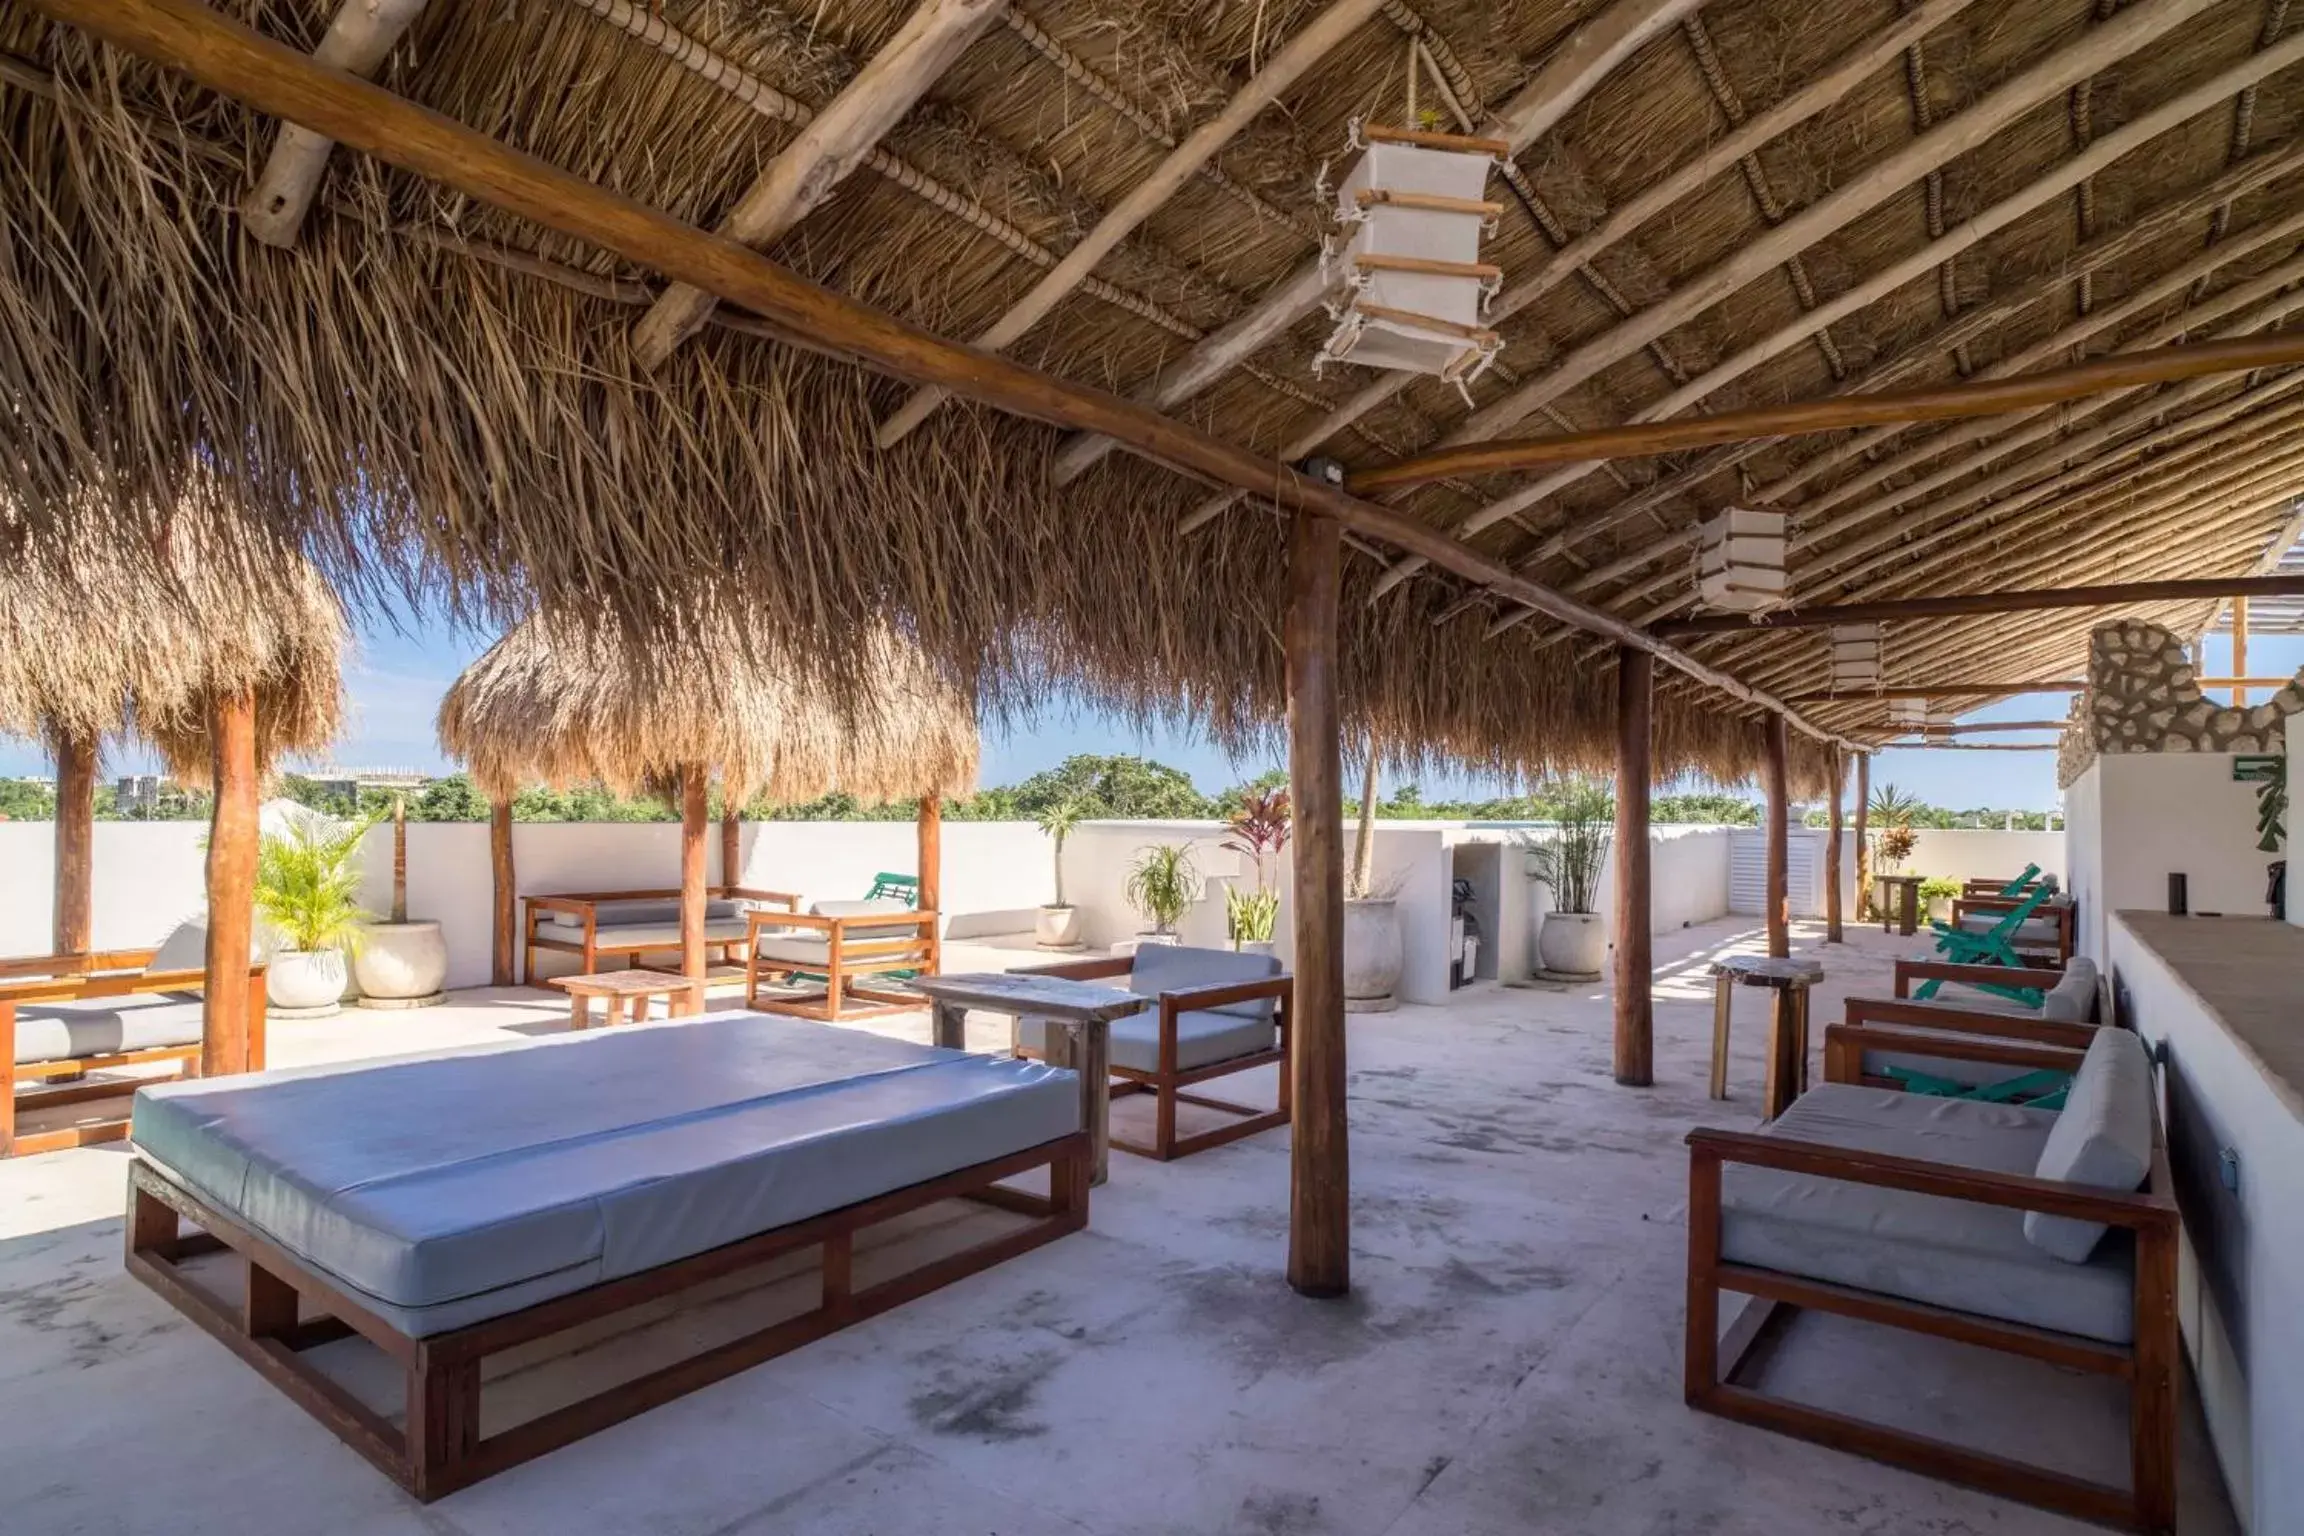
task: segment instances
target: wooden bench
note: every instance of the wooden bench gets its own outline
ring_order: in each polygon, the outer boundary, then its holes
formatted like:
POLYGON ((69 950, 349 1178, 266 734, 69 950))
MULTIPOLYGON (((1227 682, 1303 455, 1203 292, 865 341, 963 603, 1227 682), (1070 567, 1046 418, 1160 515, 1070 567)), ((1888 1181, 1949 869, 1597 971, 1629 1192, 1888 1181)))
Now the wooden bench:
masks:
MULTIPOLYGON (((682 893, 677 889, 638 889, 606 892, 571 892, 524 896, 522 979, 536 986, 535 957, 538 950, 577 956, 582 975, 599 973, 601 956, 624 957, 629 964, 639 965, 644 954, 679 950, 677 904, 682 893), (618 922, 615 904, 672 905, 670 940, 666 939, 667 918, 651 913, 645 921, 618 922), (563 930, 557 933, 540 931, 548 926, 563 930)), ((707 923, 707 955, 717 949, 721 964, 738 965, 748 940, 745 910, 707 923)), ((796 894, 724 884, 706 889, 707 902, 746 903, 754 910, 765 907, 796 911, 800 899, 796 894)))

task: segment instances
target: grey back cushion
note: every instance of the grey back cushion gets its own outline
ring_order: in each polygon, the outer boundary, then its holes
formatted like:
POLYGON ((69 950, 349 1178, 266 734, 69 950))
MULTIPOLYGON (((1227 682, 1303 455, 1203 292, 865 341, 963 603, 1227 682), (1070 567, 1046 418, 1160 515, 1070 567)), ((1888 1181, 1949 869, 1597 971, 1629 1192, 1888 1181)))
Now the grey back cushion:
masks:
POLYGON ((2043 995, 2042 1017, 2052 1022, 2085 1023, 2094 1020, 2098 999, 2098 969, 2086 956, 2075 955, 2067 965, 2062 980, 2043 995))
MULTIPOLYGON (((915 910, 910 902, 902 898, 888 898, 817 901, 811 905, 811 912, 815 915, 850 919, 880 913, 911 915, 915 910)), ((847 937, 853 940, 883 940, 913 938, 921 933, 920 925, 913 921, 890 925, 867 926, 852 924, 846 930, 847 937)))
MULTIPOLYGON (((1278 957, 1247 952, 1145 943, 1135 953, 1128 990, 1150 997, 1164 992, 1265 980, 1283 974, 1278 957)), ((1213 1011, 1251 1019, 1269 1019, 1275 1011, 1276 999, 1262 998, 1229 1004, 1213 1011)))
MULTIPOLYGON (((2145 1182, 2151 1167, 2153 1102, 2150 1057, 2142 1039, 2127 1030, 2099 1029, 2074 1080, 2065 1108, 2059 1113, 2034 1171, 2038 1178, 2120 1192, 2133 1192, 2145 1182)), ((2104 1223, 2032 1212, 2025 1215, 2024 1234, 2034 1246, 2068 1263, 2085 1263, 2107 1231, 2104 1223)))
POLYGON ((185 921, 168 934, 145 969, 147 973, 205 969, 207 930, 204 921, 185 921))

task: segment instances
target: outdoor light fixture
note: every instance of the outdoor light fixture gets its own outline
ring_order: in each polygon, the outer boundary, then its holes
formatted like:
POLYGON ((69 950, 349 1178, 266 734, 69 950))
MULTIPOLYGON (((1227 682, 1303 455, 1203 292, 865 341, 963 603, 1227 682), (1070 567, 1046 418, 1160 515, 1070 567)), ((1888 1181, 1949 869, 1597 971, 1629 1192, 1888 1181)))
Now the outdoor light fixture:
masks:
POLYGON ((1882 636, 1879 624, 1833 626, 1828 632, 1831 664, 1830 687, 1835 692, 1877 689, 1881 683, 1882 636))
POLYGON ((1349 147, 1362 152, 1338 188, 1330 211, 1345 236, 1340 250, 1333 237, 1323 242, 1322 262, 1341 266, 1344 288, 1326 307, 1337 326, 1314 361, 1315 375, 1333 361, 1441 376, 1465 392, 1501 349, 1501 337, 1480 323, 1503 278, 1499 266, 1478 261, 1483 236, 1492 232, 1503 205, 1485 199, 1487 177, 1510 150, 1502 140, 1368 126, 1352 121, 1349 147))
POLYGON ((1697 580, 1699 601, 1713 608, 1746 613, 1759 612, 1785 603, 1789 594, 1786 568, 1786 514, 1728 507, 1701 525, 1697 550, 1697 580))

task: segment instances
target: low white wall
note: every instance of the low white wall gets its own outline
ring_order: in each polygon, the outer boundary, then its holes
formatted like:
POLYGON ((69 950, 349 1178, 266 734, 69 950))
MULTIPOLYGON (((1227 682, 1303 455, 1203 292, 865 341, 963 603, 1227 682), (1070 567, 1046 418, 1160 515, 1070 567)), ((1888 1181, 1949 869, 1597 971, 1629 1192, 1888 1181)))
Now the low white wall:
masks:
POLYGON ((2029 864, 2037 864, 2043 873, 2056 875, 2061 883, 2067 880, 2066 834, 2061 831, 2011 831, 1996 829, 1951 829, 1917 828, 1914 852, 1904 865, 1909 872, 1964 881, 1971 879, 2011 880, 2029 864))
MULTIPOLYGON (((97 824, 91 870, 94 899, 91 942, 100 949, 156 946, 179 921, 204 911, 205 823, 157 822, 105 822, 97 824)), ((49 953, 53 938, 54 824, 46 822, 0 822, 0 956, 49 953)))
POLYGON ((2166 909, 2168 873, 2185 872, 2191 912, 2265 916, 2268 855, 2256 848, 2256 785, 2233 780, 2230 754, 2152 753, 2100 755, 2065 791, 2072 859, 2068 882, 2081 906, 2080 950, 2101 961, 2107 953, 2108 915, 2122 908, 2166 909))
POLYGON ((2171 1147, 2186 1200, 2187 1242, 2178 1302, 2212 1440, 2244 1528, 2261 1536, 2304 1530, 2304 1384, 2297 1375, 2304 1349, 2304 1202, 2296 1198, 2298 1168, 2304 1168, 2304 1104, 2283 1095, 2264 1071, 2188 988, 2114 916, 2107 926, 2110 963, 2131 1024, 2148 1040, 2167 1044, 2171 1147), (2224 1152, 2236 1161, 2235 1187, 2226 1189, 2212 1164, 2224 1152))

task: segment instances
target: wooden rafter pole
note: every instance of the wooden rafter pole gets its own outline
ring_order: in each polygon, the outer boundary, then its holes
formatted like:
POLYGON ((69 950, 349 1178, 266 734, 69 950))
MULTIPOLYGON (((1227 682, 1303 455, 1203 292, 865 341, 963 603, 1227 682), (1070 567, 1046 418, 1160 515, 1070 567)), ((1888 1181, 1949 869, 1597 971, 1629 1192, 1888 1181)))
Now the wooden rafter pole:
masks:
POLYGON ((1854 814, 1853 837, 1855 866, 1856 910, 1860 921, 1870 912, 1871 872, 1868 828, 1870 793, 1870 754, 1859 754, 1855 764, 1854 814))
POLYGON ((52 735, 56 777, 54 836, 54 903, 51 954, 82 954, 92 949, 94 804, 99 743, 58 729, 52 735))
MULTIPOLYGON (((1783 712, 1779 703, 1612 615, 1514 575, 1499 562, 1403 513, 1358 498, 1132 401, 957 344, 800 278, 754 251, 696 229, 361 80, 325 68, 193 0, 26 0, 33 8, 267 113, 312 125, 340 142, 548 228, 704 289, 803 339, 873 369, 914 383, 935 384, 1017 415, 1113 436, 1147 457, 1199 478, 1254 490, 1287 510, 1314 513, 1595 634, 1651 652, 1660 661, 1764 711, 1783 712)), ((1810 721, 1794 719, 1804 734, 1832 739, 1810 721)))
POLYGON ((1824 627, 1839 624, 1960 615, 2005 613, 2040 609, 2124 606, 2133 603, 2256 596, 2304 596, 2304 574, 2278 574, 2269 576, 2165 580, 2026 591, 1952 594, 1786 609, 1760 614, 1714 614, 1667 621, 1659 628, 1673 634, 1743 633, 1748 630, 1824 627))
MULTIPOLYGON (((293 247, 316 195, 335 141, 294 123, 283 123, 263 168, 240 205, 244 227, 258 241, 279 248, 293 247)), ((371 77, 424 8, 427 0, 344 0, 312 55, 319 63, 363 77, 371 77)))
POLYGON ((1844 943, 1841 883, 1843 818, 1846 768, 1838 748, 1830 751, 1830 779, 1828 793, 1829 822, 1825 853, 1825 892, 1826 942, 1834 944, 1844 943))
MULTIPOLYGON (((2231 668, 2235 677, 2245 677, 2247 670, 2248 622, 2248 599, 2245 594, 2233 597, 2230 607, 2231 617, 2231 668)), ((2246 706, 2246 686, 2237 683, 2232 687, 2231 701, 2234 707, 2246 706)))
MULTIPOLYGON (((821 204, 867 158, 873 149, 1003 10, 1008 0, 922 0, 897 33, 761 172, 720 224, 719 233, 754 248, 767 248, 821 204)), ((695 285, 673 283, 634 325, 634 354, 645 368, 656 368, 706 323, 719 300, 695 285)))
POLYGON ((214 696, 207 707, 213 801, 206 867, 207 920, 201 1076, 216 1077, 246 1072, 262 1063, 252 1060, 252 1046, 263 1028, 254 1011, 263 1005, 250 977, 256 877, 260 843, 258 771, 256 757, 256 702, 252 688, 214 696))
POLYGON ((725 801, 720 826, 721 860, 721 885, 732 886, 742 884, 742 837, 743 819, 741 806, 731 794, 725 801))
POLYGON ((1987 700, 2036 692, 2073 692, 2087 688, 2085 679, 2065 679, 1982 684, 1950 684, 1858 690, 1826 690, 1794 695, 1796 701, 1813 705, 1830 703, 1967 698, 1987 700))
POLYGON ((706 936, 707 881, 706 832, 708 820, 708 770, 701 762, 680 765, 677 778, 681 818, 679 923, 682 974, 690 983, 690 991, 678 1011, 686 1013, 702 1012, 708 975, 706 936))
MULTIPOLYGON (((2029 111, 2174 30, 2213 4, 2213 0, 2141 0, 1907 143, 1807 208, 1780 223, 1648 307, 1567 352, 1530 379, 1484 407, 1440 441, 1443 448, 1488 440, 1587 380, 1623 361, 1962 155, 1971 152, 2029 111)), ((1486 507, 1461 526, 1468 533, 1508 514, 1486 507)), ((1784 341, 1793 346, 1808 332, 1784 341)))
MULTIPOLYGON (((1383 0, 1332 0, 1327 9, 1298 30, 1215 116, 1195 130, 1118 203, 1021 298, 973 339, 971 346, 997 352, 1015 343, 1090 275, 1096 265, 1201 171, 1222 147, 1251 125, 1256 116, 1362 26, 1380 7, 1383 0)), ((931 386, 915 392, 875 432, 880 448, 891 447, 918 427, 947 395, 931 386)))
POLYGON ((1772 721, 1765 724, 1764 788, 1766 803, 1764 835, 1765 917, 1768 953, 1772 958, 1789 956, 1788 867, 1789 811, 1787 734, 1772 721))
POLYGON ((1295 833, 1293 864, 1294 991, 1291 1022, 1291 1211, 1287 1279, 1296 1292, 1315 1297, 1341 1296, 1350 1289, 1350 1200, 1343 955, 1344 899, 1342 774, 1338 682, 1341 530, 1333 521, 1298 511, 1291 527, 1288 607, 1284 635, 1291 800, 1295 833))
POLYGON ((1351 474, 1347 483, 1355 492, 1370 493, 1448 478, 1524 470, 1551 464, 1654 456, 1713 444, 1824 433, 1884 422, 1907 423, 1996 415, 2119 390, 2304 363, 2304 337, 2279 334, 2115 354, 2073 366, 1998 380, 1970 380, 1933 388, 1868 395, 1841 395, 1690 419, 1464 446, 1411 457, 1351 474))
MULTIPOLYGON (((1587 22, 1547 56, 1542 66, 1514 96, 1478 127, 1481 133, 1506 139, 1516 156, 1586 98, 1633 52, 1698 9, 1703 0, 1620 0, 1587 22)), ((1165 412, 1186 403, 1312 312, 1334 284, 1334 275, 1317 258, 1305 261, 1246 312, 1210 334, 1135 393, 1135 398, 1165 412)), ((1052 462, 1057 484, 1069 483, 1120 443, 1093 433, 1066 439, 1052 462)))
POLYGON ((916 863, 918 908, 923 911, 941 912, 941 853, 942 799, 935 793, 931 792, 920 796, 916 818, 916 863))
POLYGON ((518 927, 517 890, 513 840, 512 798, 507 795, 490 800, 490 841, 492 880, 492 921, 491 984, 502 988, 515 984, 515 956, 518 927))
POLYGON ((1653 661, 1646 653, 1620 647, 1617 654, 1617 749, 1615 791, 1613 926, 1614 930, 1613 1059, 1615 1081, 1628 1086, 1651 1086, 1654 1060, 1652 897, 1650 802, 1652 771, 1653 661))

